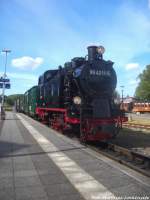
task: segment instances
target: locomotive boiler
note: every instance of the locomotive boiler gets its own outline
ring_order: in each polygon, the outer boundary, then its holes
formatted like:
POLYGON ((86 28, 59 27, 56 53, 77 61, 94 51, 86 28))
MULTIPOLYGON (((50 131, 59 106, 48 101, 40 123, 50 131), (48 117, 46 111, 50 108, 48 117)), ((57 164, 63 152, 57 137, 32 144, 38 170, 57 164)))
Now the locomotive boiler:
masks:
POLYGON ((128 120, 124 116, 123 112, 114 102, 114 92, 116 87, 117 81, 117 77, 111 61, 106 61, 103 59, 104 47, 90 46, 88 48, 88 54, 85 58, 81 57, 76 57, 71 60, 71 62, 64 63, 64 67, 59 66, 57 70, 49 70, 39 77, 37 98, 38 100, 36 103, 35 115, 39 118, 44 122, 48 123, 51 127, 60 131, 73 130, 80 134, 81 141, 98 141, 111 139, 111 138, 116 136, 118 132, 122 125, 122 121, 128 120))

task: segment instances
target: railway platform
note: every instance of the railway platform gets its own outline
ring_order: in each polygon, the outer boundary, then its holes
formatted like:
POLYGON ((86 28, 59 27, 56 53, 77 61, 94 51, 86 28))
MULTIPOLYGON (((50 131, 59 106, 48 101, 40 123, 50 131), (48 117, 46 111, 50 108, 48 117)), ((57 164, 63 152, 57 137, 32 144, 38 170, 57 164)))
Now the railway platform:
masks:
POLYGON ((6 119, 0 121, 0 200, 85 200, 122 199, 150 199, 150 179, 106 157, 101 155, 76 141, 74 141, 63 135, 56 133, 48 127, 20 113, 6 112, 6 119))

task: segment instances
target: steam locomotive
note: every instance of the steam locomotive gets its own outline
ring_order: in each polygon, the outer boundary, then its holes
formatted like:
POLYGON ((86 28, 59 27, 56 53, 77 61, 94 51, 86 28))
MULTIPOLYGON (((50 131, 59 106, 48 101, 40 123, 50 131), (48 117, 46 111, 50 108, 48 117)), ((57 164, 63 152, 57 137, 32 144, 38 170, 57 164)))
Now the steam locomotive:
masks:
POLYGON ((44 123, 47 123, 52 128, 63 132, 66 131, 73 131, 79 134, 81 141, 101 141, 110 139, 116 136, 122 126, 122 122, 127 120, 122 110, 114 103, 114 93, 117 82, 117 77, 111 61, 106 61, 103 59, 104 47, 100 46, 88 46, 88 55, 85 57, 76 57, 71 60, 71 62, 66 62, 63 67, 59 66, 57 70, 49 70, 39 77, 38 84, 29 90, 23 95, 22 99, 23 104, 19 106, 18 111, 20 109, 30 116, 36 117, 44 123))

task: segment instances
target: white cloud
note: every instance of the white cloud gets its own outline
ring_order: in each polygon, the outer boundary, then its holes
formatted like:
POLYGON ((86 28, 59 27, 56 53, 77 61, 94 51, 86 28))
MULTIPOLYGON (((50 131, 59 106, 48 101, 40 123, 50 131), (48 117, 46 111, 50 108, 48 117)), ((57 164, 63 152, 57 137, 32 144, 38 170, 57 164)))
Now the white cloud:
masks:
POLYGON ((28 70, 32 69, 33 70, 39 67, 43 62, 43 58, 39 57, 33 58, 29 56, 23 56, 25 57, 15 58, 17 59, 12 59, 12 60, 11 62, 13 67, 20 69, 26 70, 30 69, 28 70))
POLYGON ((126 70, 133 70, 139 68, 139 63, 129 63, 125 66, 126 70))

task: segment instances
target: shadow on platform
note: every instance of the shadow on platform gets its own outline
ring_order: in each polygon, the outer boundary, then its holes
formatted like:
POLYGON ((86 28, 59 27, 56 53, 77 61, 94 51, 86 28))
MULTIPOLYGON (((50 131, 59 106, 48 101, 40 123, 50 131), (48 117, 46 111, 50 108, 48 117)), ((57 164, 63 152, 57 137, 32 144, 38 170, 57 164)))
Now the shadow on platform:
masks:
POLYGON ((0 141, 0 158, 3 157, 10 157, 18 155, 16 154, 24 153, 24 151, 27 150, 25 149, 31 145, 21 144, 16 143, 5 141, 0 141))

